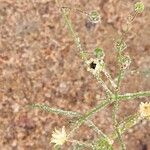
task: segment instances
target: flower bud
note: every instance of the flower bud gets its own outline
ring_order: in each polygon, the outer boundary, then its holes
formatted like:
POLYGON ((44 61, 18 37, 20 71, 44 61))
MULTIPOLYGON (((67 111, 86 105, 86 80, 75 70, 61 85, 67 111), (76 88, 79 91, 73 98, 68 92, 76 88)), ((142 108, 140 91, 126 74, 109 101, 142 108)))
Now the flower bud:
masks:
POLYGON ((144 6, 143 2, 136 2, 134 6, 134 8, 135 12, 140 13, 142 13, 144 10, 144 6))
POLYGON ((97 47, 94 51, 96 57, 100 59, 104 59, 105 55, 105 54, 103 50, 104 49, 98 48, 97 47))
POLYGON ((126 43, 120 39, 116 41, 115 45, 115 49, 118 51, 122 51, 126 49, 127 47, 126 43))
POLYGON ((122 66, 122 67, 124 70, 128 68, 130 66, 131 62, 131 58, 127 55, 125 56, 123 56, 121 60, 122 66))
POLYGON ((81 50, 80 55, 83 60, 86 60, 88 56, 87 52, 83 51, 82 52, 81 50))
POLYGON ((101 19, 101 18, 98 12, 94 10, 95 11, 91 11, 88 16, 89 17, 89 21, 93 23, 98 23, 101 19))

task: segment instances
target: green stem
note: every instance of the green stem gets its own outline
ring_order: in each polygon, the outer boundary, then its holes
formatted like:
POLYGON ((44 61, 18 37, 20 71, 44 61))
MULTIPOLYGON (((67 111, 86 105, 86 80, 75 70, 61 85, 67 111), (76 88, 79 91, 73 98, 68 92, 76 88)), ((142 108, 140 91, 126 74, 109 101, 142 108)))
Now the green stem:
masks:
POLYGON ((143 97, 150 96, 150 91, 140 91, 142 92, 128 93, 127 93, 123 95, 118 95, 118 97, 119 101, 123 99, 126 100, 128 100, 136 98, 143 97))
MULTIPOLYGON (((81 114, 77 112, 71 111, 67 111, 60 109, 56 108, 52 108, 45 104, 30 104, 32 105, 28 105, 32 108, 38 108, 38 109, 46 111, 52 113, 60 115, 63 115, 68 117, 75 118, 82 117, 82 114, 81 114)), ((107 137, 91 120, 87 120, 86 125, 93 129, 98 135, 101 135, 107 137)))
POLYGON ((108 138, 107 135, 102 132, 91 120, 88 120, 87 122, 88 126, 92 128, 96 133, 99 133, 97 134, 106 138, 108 138))
POLYGON ((62 9, 61 13, 62 11, 62 15, 67 26, 69 31, 71 34, 74 40, 74 44, 75 42, 77 49, 78 47, 79 52, 82 52, 83 50, 80 40, 80 39, 76 32, 74 31, 73 26, 70 20, 69 18, 68 20, 68 17, 64 9, 62 7, 61 11, 62 9))
MULTIPOLYGON (((135 113, 135 114, 128 117, 124 120, 119 123, 118 126, 118 127, 120 134, 122 134, 127 130, 132 127, 136 124, 142 119, 139 114, 140 113, 135 113)), ((109 137, 114 140, 117 138, 117 134, 115 130, 109 137)))
POLYGON ((84 142, 76 140, 66 140, 69 142, 74 144, 78 144, 78 145, 90 148, 92 147, 92 144, 91 144, 84 142))
MULTIPOLYGON (((81 117, 82 114, 81 114, 77 112, 70 111, 66 111, 61 109, 55 108, 51 108, 47 105, 43 104, 30 104, 32 105, 28 105, 31 106, 33 108, 38 108, 42 110, 46 110, 45 111, 53 113, 58 114, 64 115, 72 117, 81 117)), ((118 95, 118 100, 121 101, 125 101, 137 98, 141 98, 143 97, 150 96, 150 91, 145 91, 143 92, 129 93, 122 95, 118 95)), ((97 106, 85 114, 85 116, 86 118, 83 120, 87 119, 87 116, 88 117, 104 108, 115 101, 115 97, 111 97, 110 99, 112 100, 106 99, 107 100, 102 100, 102 102, 97 106)))
POLYGON ((113 121, 114 127, 116 131, 117 136, 119 140, 120 144, 122 148, 122 150, 125 150, 126 148, 126 147, 123 141, 121 134, 117 125, 118 125, 117 116, 117 112, 119 108, 119 103, 118 94, 119 90, 118 92, 119 84, 117 84, 117 87, 115 93, 115 100, 113 110, 113 114, 112 112, 113 117, 113 121))
POLYGON ((106 95, 109 95, 111 97, 113 95, 112 91, 108 88, 104 81, 102 80, 100 76, 96 75, 98 76, 95 76, 95 77, 100 85, 101 85, 106 93, 106 95))
MULTIPOLYGON (((124 143, 121 135, 119 130, 117 126, 118 124, 117 118, 117 114, 119 107, 119 100, 118 98, 120 86, 122 77, 123 69, 121 68, 121 64, 119 64, 119 72, 117 80, 117 86, 115 90, 115 101, 114 103, 112 115, 114 127, 116 131, 120 144, 122 148, 122 150, 125 150, 126 148, 125 144, 124 143)), ((118 61, 119 63, 122 56, 121 52, 119 50, 118 55, 118 61)))
POLYGON ((90 117, 97 112, 105 107, 110 103, 108 98, 107 100, 105 100, 99 104, 99 105, 95 107, 91 110, 86 113, 81 117, 79 119, 76 123, 75 126, 70 133, 71 136, 74 132, 75 134, 76 129, 78 129, 88 118, 89 120, 89 116, 90 117))
POLYGON ((48 112, 57 114, 62 115, 68 116, 72 118, 73 117, 77 117, 81 116, 81 114, 77 112, 70 111, 66 111, 61 109, 56 108, 52 108, 45 104, 40 104, 36 103, 38 104, 34 104, 28 105, 32 108, 37 108, 41 110, 47 111, 48 112))
MULTIPOLYGON (((79 119, 76 124, 76 126, 73 132, 72 133, 79 127, 88 119, 97 112, 101 110, 110 104, 111 104, 116 101, 116 98, 114 97, 109 98, 111 99, 102 100, 102 102, 92 109, 86 113, 81 117, 79 119)), ((118 95, 118 101, 121 101, 130 100, 134 98, 138 98, 148 96, 150 96, 150 91, 145 91, 145 92, 129 93, 128 93, 124 95, 118 95)))
POLYGON ((110 74, 111 73, 107 73, 109 72, 105 69, 104 68, 103 72, 107 78, 110 82, 113 88, 116 88, 117 86, 113 80, 110 74))

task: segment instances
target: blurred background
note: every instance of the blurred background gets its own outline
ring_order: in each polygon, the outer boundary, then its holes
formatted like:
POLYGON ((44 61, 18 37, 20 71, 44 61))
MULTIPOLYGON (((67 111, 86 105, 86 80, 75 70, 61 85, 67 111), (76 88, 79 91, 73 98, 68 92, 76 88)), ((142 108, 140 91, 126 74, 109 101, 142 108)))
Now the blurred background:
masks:
MULTIPOLYGON (((63 126, 69 127, 70 123, 67 117, 52 114, 36 109, 30 109, 27 105, 33 103, 43 103, 55 108, 59 108, 67 110, 77 111, 83 113, 97 105, 104 96, 104 91, 90 73, 86 71, 80 58, 77 53, 76 48, 61 16, 57 6, 53 0, 0 0, 0 150, 53 150, 52 144, 50 144, 51 134, 55 127, 60 128, 63 126)), ((97 47, 103 48, 106 56, 105 61, 108 68, 114 79, 117 73, 116 56, 114 47, 114 41, 122 31, 129 15, 133 10, 133 6, 136 0, 78 0, 74 1, 70 0, 61 0, 62 5, 81 9, 87 12, 97 10, 103 19, 97 24, 92 24, 85 15, 75 11, 71 11, 70 16, 74 24, 75 29, 79 34, 82 43, 87 52, 93 53, 93 50, 97 47)), ((130 68, 127 72, 122 84, 121 90, 122 94, 128 92, 148 91, 150 88, 150 14, 150 0, 143 0, 145 7, 145 11, 136 17, 126 38, 126 42, 128 46, 126 53, 130 55, 132 62, 130 68)), ((127 150, 150 150, 150 122, 144 120, 135 126, 130 130, 124 134, 123 138, 127 146, 127 150)), ((96 114, 93 118, 95 124, 106 133, 110 133, 113 129, 111 116, 112 110, 112 106, 110 106, 96 114)), ((148 96, 147 98, 137 99, 133 101, 121 102, 119 112, 119 121, 120 119, 132 114, 138 110, 138 106, 141 101, 149 101, 148 96)), ((90 129, 86 125, 82 125, 76 134, 74 138, 83 141, 92 141, 97 135, 90 129)), ((62 148, 64 150, 73 150, 67 142, 62 148)), ((116 143, 113 147, 117 150, 118 145, 116 143)))

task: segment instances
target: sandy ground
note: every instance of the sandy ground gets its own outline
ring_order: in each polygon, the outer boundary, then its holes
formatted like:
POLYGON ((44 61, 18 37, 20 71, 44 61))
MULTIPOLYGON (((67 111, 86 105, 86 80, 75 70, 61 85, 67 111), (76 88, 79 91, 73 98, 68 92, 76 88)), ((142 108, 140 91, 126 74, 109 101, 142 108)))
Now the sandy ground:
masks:
MULTIPOLYGON (((83 113, 97 105, 104 95, 104 91, 97 83, 95 79, 84 69, 83 64, 78 55, 72 39, 65 27, 64 23, 56 5, 54 0, 0 0, 0 150, 53 150, 52 144, 50 144, 51 133, 55 127, 69 126, 69 120, 65 117, 47 113, 42 111, 29 108, 27 105, 33 103, 42 103, 47 104, 52 107, 77 111, 83 113)), ((92 52, 95 47, 102 47, 105 51, 106 57, 105 61, 113 77, 115 77, 116 73, 115 51, 113 49, 113 42, 121 31, 128 15, 132 10, 132 6, 135 1, 127 0, 79 0, 73 1, 70 0, 62 2, 64 6, 68 6, 80 8, 87 11, 96 10, 100 12, 102 17, 102 22, 95 25, 89 23, 86 17, 80 13, 74 12, 71 15, 76 30, 79 34, 82 42, 85 48, 88 52, 92 52)), ((133 27, 130 31, 126 39, 128 45, 127 52, 132 57, 132 64, 126 75, 125 79, 123 80, 121 92, 134 92, 148 90, 150 89, 150 37, 150 4, 149 0, 143 0, 146 7, 145 12, 137 17, 133 23, 133 27)), ((127 150, 150 150, 150 122, 146 121, 142 121, 124 135, 124 139, 127 146, 127 150)), ((111 115, 112 106, 109 107, 95 115, 92 121, 107 134, 113 130, 111 115)), ((122 102, 120 106, 119 117, 123 118, 137 111, 140 101, 149 101, 149 97, 127 102, 122 102)), ((73 138, 85 141, 93 140, 97 135, 84 124, 73 138)), ((72 150, 68 143, 61 149, 66 150, 72 150)), ((117 149, 117 143, 113 146, 117 149)))

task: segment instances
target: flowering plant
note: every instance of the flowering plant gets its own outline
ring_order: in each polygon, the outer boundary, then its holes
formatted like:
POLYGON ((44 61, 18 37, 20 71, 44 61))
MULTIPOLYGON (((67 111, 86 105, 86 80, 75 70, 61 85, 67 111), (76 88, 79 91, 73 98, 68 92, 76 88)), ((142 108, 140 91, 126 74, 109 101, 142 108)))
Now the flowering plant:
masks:
MULTIPOLYGON (((141 120, 145 118, 146 119, 150 117, 150 103, 141 103, 139 107, 139 111, 132 115, 126 118, 119 122, 117 117, 117 113, 119 108, 119 103, 122 101, 126 101, 147 96, 150 96, 150 91, 142 91, 134 93, 128 93, 121 95, 120 90, 121 82, 125 75, 125 74, 131 63, 131 60, 129 56, 125 54, 125 49, 128 47, 124 40, 125 36, 129 31, 129 27, 133 21, 137 14, 142 13, 144 9, 144 4, 141 2, 137 2, 134 6, 134 11, 132 19, 127 20, 127 28, 115 42, 114 46, 117 54, 117 59, 119 71, 117 77, 113 79, 107 68, 104 60, 105 54, 102 48, 95 48, 94 53, 95 57, 89 58, 88 53, 84 50, 78 35, 74 30, 71 20, 68 15, 69 13, 67 7, 62 7, 59 1, 56 0, 56 2, 61 11, 61 13, 68 29, 72 36, 76 45, 78 51, 87 69, 94 77, 103 88, 107 97, 100 103, 92 109, 88 111, 84 114, 81 114, 77 112, 61 110, 62 109, 50 108, 49 106, 42 104, 33 104, 32 106, 35 108, 39 108, 53 113, 65 115, 72 118, 77 118, 73 125, 68 133, 66 131, 64 126, 61 131, 57 130, 53 131, 52 136, 51 143, 53 143, 57 146, 61 146, 67 142, 72 142, 76 144, 76 146, 81 145, 88 148, 95 150, 113 150, 113 145, 116 139, 119 139, 121 148, 123 150, 127 149, 122 138, 122 134, 127 130, 132 127, 136 124, 141 120), (94 124, 91 118, 95 113, 101 110, 111 104, 113 104, 112 121, 113 119, 114 130, 111 134, 107 135, 100 129, 94 124), (91 128, 98 133, 99 137, 93 142, 89 143, 73 140, 72 137, 77 130, 84 122, 91 128), (106 76, 112 87, 108 87, 101 77, 102 74, 106 76)), ((85 14, 93 24, 101 22, 101 17, 97 11, 93 11, 89 13, 76 9, 76 10, 81 12, 85 14)))

